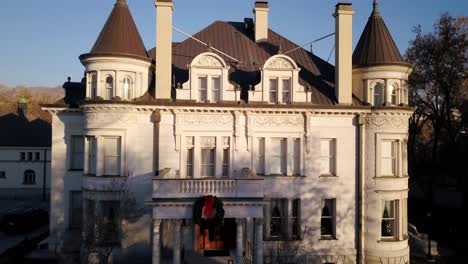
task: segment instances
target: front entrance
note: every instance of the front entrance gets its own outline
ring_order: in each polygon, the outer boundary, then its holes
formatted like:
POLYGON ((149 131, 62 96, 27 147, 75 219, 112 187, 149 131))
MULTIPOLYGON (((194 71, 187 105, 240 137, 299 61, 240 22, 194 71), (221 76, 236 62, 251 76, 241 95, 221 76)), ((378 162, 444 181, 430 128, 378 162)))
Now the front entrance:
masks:
POLYGON ((223 220, 223 225, 220 227, 214 229, 214 240, 210 242, 210 230, 207 229, 203 230, 197 225, 196 227, 197 243, 197 250, 203 250, 205 256, 213 256, 217 255, 228 256, 230 249, 234 249, 236 245, 236 223, 235 219, 231 218, 227 218, 223 220))

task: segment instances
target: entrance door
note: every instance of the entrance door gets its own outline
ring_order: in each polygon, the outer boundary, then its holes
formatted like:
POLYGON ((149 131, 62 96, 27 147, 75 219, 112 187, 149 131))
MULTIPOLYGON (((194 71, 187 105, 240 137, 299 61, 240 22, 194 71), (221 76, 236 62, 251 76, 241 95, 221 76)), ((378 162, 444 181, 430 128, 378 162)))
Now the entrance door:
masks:
POLYGON ((209 229, 202 230, 198 225, 196 226, 197 242, 197 248, 201 250, 225 250, 235 248, 236 236, 236 224, 234 219, 226 218, 228 219, 224 219, 222 227, 215 228, 215 240, 210 242, 209 235, 209 229))

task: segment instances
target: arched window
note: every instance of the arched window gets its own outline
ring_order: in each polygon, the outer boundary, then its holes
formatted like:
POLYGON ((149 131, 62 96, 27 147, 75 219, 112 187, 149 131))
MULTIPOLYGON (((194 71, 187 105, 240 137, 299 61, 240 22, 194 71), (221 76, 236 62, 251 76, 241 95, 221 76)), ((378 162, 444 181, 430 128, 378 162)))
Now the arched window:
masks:
POLYGON ((35 183, 35 172, 32 170, 26 170, 24 173, 24 175, 23 184, 30 185, 36 184, 35 183))
POLYGON ((373 103, 374 106, 381 106, 383 103, 383 86, 381 83, 377 83, 374 87, 373 90, 373 94, 374 98, 373 103))
POLYGON ((96 98, 97 94, 97 73, 93 72, 95 73, 91 73, 91 94, 90 96, 92 99, 96 98))
POLYGON ((397 105, 398 101, 398 96, 399 90, 397 84, 392 84, 390 90, 391 88, 390 95, 390 101, 392 105, 397 105))
POLYGON ((131 78, 127 76, 128 77, 125 77, 123 81, 124 99, 127 100, 131 100, 133 97, 133 84, 131 78))
POLYGON ((105 99, 112 99, 113 97, 113 93, 114 83, 113 78, 112 76, 108 76, 106 79, 106 84, 105 99))

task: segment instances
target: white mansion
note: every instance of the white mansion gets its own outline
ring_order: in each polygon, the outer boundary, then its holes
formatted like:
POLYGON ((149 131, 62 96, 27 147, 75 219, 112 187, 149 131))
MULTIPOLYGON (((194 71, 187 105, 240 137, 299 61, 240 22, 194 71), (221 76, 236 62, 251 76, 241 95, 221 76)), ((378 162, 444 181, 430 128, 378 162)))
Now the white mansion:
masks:
POLYGON ((125 0, 118 0, 91 51, 79 57, 87 73, 82 83, 67 83, 65 98, 53 105, 42 106, 52 114, 51 238, 50 248, 62 253, 72 242, 81 240, 71 234, 82 234, 81 251, 97 249, 82 244, 96 242, 98 248, 111 243, 117 245, 111 256, 113 262, 138 263, 205 263, 199 259, 212 255, 226 255, 236 263, 276 263, 288 257, 288 263, 409 263, 407 224, 408 182, 406 144, 409 118, 413 110, 408 104, 407 79, 413 67, 404 62, 381 16, 377 2, 354 52, 352 48, 352 23, 354 11, 350 3, 337 3, 334 15, 336 26, 336 60, 333 66, 273 31, 268 26, 269 5, 264 1, 256 1, 253 18, 238 22, 217 21, 180 43, 172 42, 174 4, 172 0, 156 0, 156 49, 146 50, 125 0), (127 218, 122 193, 131 193, 136 213, 127 218), (200 227, 200 209, 208 216, 216 215, 208 228, 200 227), (81 232, 73 232, 77 219, 82 219, 81 232), (221 221, 215 220, 223 208, 225 214, 221 221), (76 197, 82 198, 82 208, 76 205, 76 197), (195 207, 197 201, 204 201, 204 208, 195 207), (210 195, 216 196, 214 206, 210 195))

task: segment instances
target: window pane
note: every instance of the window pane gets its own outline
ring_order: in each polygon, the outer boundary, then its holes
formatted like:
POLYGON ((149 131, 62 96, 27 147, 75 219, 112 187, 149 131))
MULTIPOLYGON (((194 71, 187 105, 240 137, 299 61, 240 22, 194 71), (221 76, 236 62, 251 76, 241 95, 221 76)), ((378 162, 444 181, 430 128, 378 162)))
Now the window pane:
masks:
POLYGON ((300 199, 295 199, 293 200, 292 217, 292 230, 293 236, 300 237, 301 233, 300 228, 300 211, 301 207, 300 203, 300 199))
POLYGON ((96 173, 96 138, 92 137, 87 137, 88 151, 88 174, 95 175, 96 173))
POLYGON ((198 78, 199 96, 199 101, 207 101, 207 77, 200 77, 198 78))
POLYGON ((335 222, 335 199, 324 199, 326 200, 322 200, 322 205, 321 226, 321 235, 324 236, 334 236, 335 234, 334 230, 335 230, 334 226, 335 222))
POLYGON ((104 175, 109 175, 116 176, 120 174, 120 138, 104 138, 104 175))
POLYGON ((286 226, 287 222, 286 214, 285 199, 273 199, 272 198, 270 207, 271 209, 270 233, 270 236, 275 237, 280 237, 285 235, 287 230, 286 226))
POLYGON ((286 139, 276 138, 275 138, 271 140, 271 161, 270 159, 271 165, 270 171, 272 175, 273 174, 285 175, 286 173, 286 139))
POLYGON ((201 152, 201 176, 212 177, 214 176, 214 171, 215 165, 214 167, 215 154, 215 150, 213 149, 202 149, 201 152))
POLYGON ((270 103, 276 103, 278 102, 277 98, 278 84, 278 80, 276 79, 271 79, 269 80, 270 98, 270 103))
POLYGON ((106 79, 106 92, 105 99, 112 99, 113 97, 113 86, 114 86, 113 82, 113 78, 110 76, 109 75, 106 79))
POLYGON ((300 139, 296 138, 298 139, 294 139, 294 163, 293 174, 295 175, 299 175, 301 174, 300 165, 300 148, 301 144, 300 143, 300 139))
POLYGON ((382 100, 383 96, 383 86, 379 83, 380 84, 375 85, 374 90, 374 106, 379 106, 383 104, 382 100))
POLYGON ((71 139, 71 169, 74 169, 79 170, 83 169, 84 163, 84 137, 82 136, 72 136, 71 139))
POLYGON ((265 139, 263 138, 258 138, 258 149, 257 168, 257 174, 263 175, 265 172, 264 168, 265 162, 265 139))
POLYGON ((283 79, 282 82, 283 95, 282 102, 286 104, 290 103, 291 87, 291 83, 290 79, 283 79))
POLYGON ((397 171, 397 159, 397 155, 396 157, 397 152, 396 145, 397 147, 396 141, 382 141, 381 146, 381 174, 385 176, 395 176, 397 171))
POLYGON ((322 139, 321 142, 321 161, 320 159, 321 173, 323 175, 335 175, 335 140, 331 139, 322 139))
POLYGON ((382 222, 381 227, 382 237, 393 238, 395 235, 395 202, 393 201, 383 201, 382 206, 382 222))
POLYGON ((212 90, 213 88, 212 95, 212 102, 216 102, 215 103, 220 101, 220 90, 221 82, 219 77, 213 77, 212 80, 212 90))
POLYGON ((187 177, 193 177, 193 162, 194 158, 193 155, 194 151, 193 148, 189 148, 188 150, 187 148, 187 177))
POLYGON ((96 73, 92 73, 91 76, 91 98, 94 99, 97 95, 97 75, 96 73))
POLYGON ((230 157, 229 152, 229 148, 225 149, 223 149, 223 163, 222 172, 222 176, 229 176, 229 161, 230 157))

